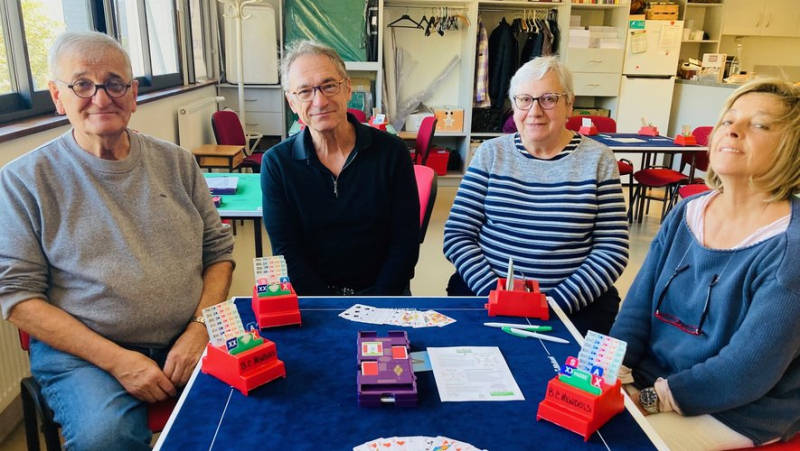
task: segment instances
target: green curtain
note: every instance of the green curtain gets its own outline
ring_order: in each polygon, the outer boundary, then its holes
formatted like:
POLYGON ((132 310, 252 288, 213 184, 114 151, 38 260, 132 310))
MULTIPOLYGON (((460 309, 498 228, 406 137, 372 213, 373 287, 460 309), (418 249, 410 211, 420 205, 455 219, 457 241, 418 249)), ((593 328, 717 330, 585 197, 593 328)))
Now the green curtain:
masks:
POLYGON ((285 44, 301 39, 311 39, 328 45, 335 49, 345 61, 366 61, 366 29, 365 0, 285 0, 285 44))

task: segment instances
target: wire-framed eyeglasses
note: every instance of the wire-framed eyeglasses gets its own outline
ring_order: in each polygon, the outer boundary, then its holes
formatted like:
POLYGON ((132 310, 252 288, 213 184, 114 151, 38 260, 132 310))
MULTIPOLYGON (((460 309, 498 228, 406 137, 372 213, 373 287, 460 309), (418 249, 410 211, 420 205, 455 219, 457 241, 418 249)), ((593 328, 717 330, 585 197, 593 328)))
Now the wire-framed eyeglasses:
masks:
POLYGON ((341 79, 343 80, 327 82, 315 87, 309 87, 301 89, 292 93, 296 100, 303 102, 308 102, 312 101, 317 91, 326 97, 331 97, 339 93, 341 89, 341 84, 345 82, 347 78, 341 79))
POLYGON ((533 107, 535 100, 539 103, 540 108, 547 110, 553 109, 557 105, 559 98, 566 95, 566 93, 545 93, 538 97, 534 97, 527 95, 516 95, 513 97, 515 106, 521 110, 529 110, 533 107))
POLYGON ((674 326, 687 333, 694 335, 701 335, 703 325, 708 315, 712 289, 715 284, 719 281, 719 276, 716 274, 713 275, 708 286, 707 294, 702 312, 699 321, 696 326, 687 324, 675 316, 662 312, 661 309, 667 291, 669 287, 676 275, 689 267, 689 264, 677 267, 666 283, 660 294, 655 310, 654 314, 656 318, 663 322, 674 326))
POLYGON ((85 79, 79 79, 70 84, 61 80, 56 80, 64 84, 75 93, 75 95, 81 98, 90 98, 94 96, 99 89, 104 89, 107 95, 113 98, 119 98, 124 96, 132 85, 119 80, 111 80, 101 84, 96 84, 89 80, 85 79))

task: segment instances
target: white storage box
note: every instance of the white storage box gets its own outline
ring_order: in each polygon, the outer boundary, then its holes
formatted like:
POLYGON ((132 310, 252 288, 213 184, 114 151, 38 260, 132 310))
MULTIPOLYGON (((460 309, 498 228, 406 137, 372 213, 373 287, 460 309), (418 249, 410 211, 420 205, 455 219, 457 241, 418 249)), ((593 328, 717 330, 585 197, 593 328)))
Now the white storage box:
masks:
POLYGON ((435 116, 430 112, 421 112, 419 113, 413 113, 409 115, 406 119, 405 124, 405 130, 411 132, 418 132, 421 125, 422 121, 425 117, 435 116))

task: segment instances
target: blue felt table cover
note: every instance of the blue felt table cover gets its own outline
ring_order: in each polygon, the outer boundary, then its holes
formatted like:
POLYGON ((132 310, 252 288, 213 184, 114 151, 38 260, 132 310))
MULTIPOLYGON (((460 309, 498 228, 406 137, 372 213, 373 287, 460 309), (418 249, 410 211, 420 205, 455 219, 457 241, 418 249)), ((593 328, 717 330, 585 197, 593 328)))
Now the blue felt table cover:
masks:
MULTIPOLYGON (((285 361, 287 376, 255 389, 247 396, 211 376, 199 373, 163 443, 162 449, 171 450, 229 449, 346 450, 378 437, 443 435, 488 450, 523 449, 607 449, 597 433, 585 444, 583 437, 546 421, 535 421, 538 404, 544 398, 547 382, 556 376, 556 366, 563 364, 567 356, 578 356, 579 346, 555 315, 546 323, 554 328, 552 335, 568 339, 571 343, 566 345, 516 337, 481 324, 488 321, 526 323, 525 319, 504 317, 489 318, 483 306, 487 298, 300 298, 303 325, 264 330, 261 335, 277 344, 278 359, 285 361), (410 409, 388 405, 373 409, 357 405, 356 376, 357 330, 377 330, 379 334, 398 329, 407 331, 413 352, 432 347, 467 346, 498 346, 527 400, 504 402, 441 402, 432 372, 418 373, 419 405, 410 409), (356 303, 388 308, 433 309, 458 321, 445 327, 412 328, 351 322, 336 315, 356 303)), ((628 412, 622 412, 599 430, 611 450, 652 449, 653 445, 628 412)), ((254 320, 249 298, 238 298, 237 302, 244 324, 254 320)), ((531 320, 535 324, 545 323, 540 320, 531 320)))

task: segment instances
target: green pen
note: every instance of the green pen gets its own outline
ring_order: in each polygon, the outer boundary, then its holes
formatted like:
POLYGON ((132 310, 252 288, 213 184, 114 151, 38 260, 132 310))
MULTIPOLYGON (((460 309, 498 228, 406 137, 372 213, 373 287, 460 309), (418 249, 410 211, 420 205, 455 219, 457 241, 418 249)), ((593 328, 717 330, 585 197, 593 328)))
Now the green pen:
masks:
POLYGON ((488 327, 501 328, 508 327, 521 330, 532 332, 547 332, 552 331, 552 327, 550 326, 527 325, 523 324, 505 323, 488 322, 483 324, 488 327))
POLYGON ((568 344, 569 341, 556 337, 554 337, 534 332, 508 327, 502 327, 502 330, 507 333, 518 337, 529 338, 527 337, 537 338, 541 340, 553 342, 558 343, 568 344))

